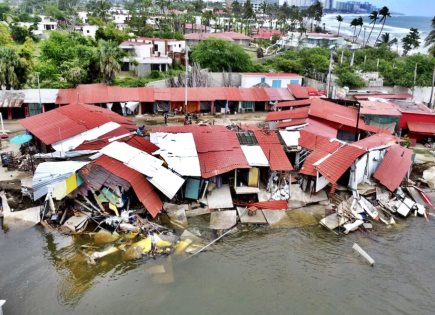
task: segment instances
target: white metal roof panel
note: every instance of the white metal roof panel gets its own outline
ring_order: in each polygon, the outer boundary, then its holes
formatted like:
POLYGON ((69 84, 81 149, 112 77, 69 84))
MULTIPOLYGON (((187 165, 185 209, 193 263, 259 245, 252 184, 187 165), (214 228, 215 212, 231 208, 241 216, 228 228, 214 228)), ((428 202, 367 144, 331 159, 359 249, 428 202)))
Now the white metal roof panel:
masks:
POLYGON ((252 166, 267 167, 269 166, 269 162, 260 146, 257 145, 253 146, 242 145, 241 148, 247 160, 249 165, 252 166))

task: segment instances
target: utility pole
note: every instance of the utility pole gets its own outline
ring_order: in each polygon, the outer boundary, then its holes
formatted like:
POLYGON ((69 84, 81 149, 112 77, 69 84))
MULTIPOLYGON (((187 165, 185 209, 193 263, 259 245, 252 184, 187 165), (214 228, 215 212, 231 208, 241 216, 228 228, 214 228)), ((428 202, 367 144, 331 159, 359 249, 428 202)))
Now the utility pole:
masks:
POLYGON ((331 92, 332 78, 332 69, 333 59, 333 55, 335 48, 335 46, 330 46, 330 57, 328 75, 327 93, 327 97, 330 98, 331 98, 332 94, 331 92))
POLYGON ((415 88, 417 76, 418 63, 416 63, 415 66, 414 74, 413 85, 412 92, 412 96, 414 99, 415 89, 415 88))
POLYGON ((188 47, 186 44, 185 53, 185 94, 184 109, 184 113, 187 113, 187 108, 188 90, 188 47))
POLYGON ((41 111, 42 111, 42 105, 41 96, 40 83, 39 76, 39 72, 36 72, 37 80, 38 87, 39 103, 41 111))
POLYGON ((355 140, 354 140, 355 142, 358 141, 359 126, 360 112, 361 105, 360 102, 357 102, 358 107, 356 123, 355 140))
POLYGON ((434 107, 434 101, 433 97, 434 93, 435 77, 435 69, 434 67, 433 73, 432 82, 430 98, 429 103, 429 108, 433 109, 434 107))
POLYGON ((355 50, 356 49, 351 49, 352 53, 352 55, 350 64, 351 68, 354 64, 355 50))

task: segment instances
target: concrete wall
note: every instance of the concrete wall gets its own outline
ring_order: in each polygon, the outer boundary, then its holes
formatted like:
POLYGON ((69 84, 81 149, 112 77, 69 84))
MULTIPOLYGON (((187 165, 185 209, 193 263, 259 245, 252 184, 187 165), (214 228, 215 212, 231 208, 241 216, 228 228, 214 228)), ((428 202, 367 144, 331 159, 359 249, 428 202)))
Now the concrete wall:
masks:
POLYGON ((247 75, 249 76, 243 75, 241 77, 241 87, 246 88, 252 87, 257 84, 261 83, 262 78, 264 78, 264 82, 270 86, 271 87, 273 87, 273 81, 276 80, 280 80, 281 82, 280 88, 286 88, 288 84, 295 84, 294 81, 297 81, 297 84, 301 85, 302 81, 302 77, 297 77, 289 76, 291 77, 284 76, 280 76, 268 77, 260 74, 258 75, 247 75))
MULTIPOLYGON (((431 89, 431 87, 416 87, 414 93, 414 100, 418 102, 422 102, 429 103, 430 99, 431 89)), ((432 102, 434 102, 435 98, 435 93, 434 94, 432 97, 432 102)), ((435 88, 434 91, 435 92, 435 88)))

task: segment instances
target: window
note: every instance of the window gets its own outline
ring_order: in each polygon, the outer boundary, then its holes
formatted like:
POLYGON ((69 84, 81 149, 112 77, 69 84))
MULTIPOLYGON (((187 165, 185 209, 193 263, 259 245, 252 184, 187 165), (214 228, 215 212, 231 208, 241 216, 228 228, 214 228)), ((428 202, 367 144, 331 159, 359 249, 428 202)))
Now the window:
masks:
POLYGON ((272 80, 272 88, 281 88, 281 80, 272 80))
POLYGON ((290 84, 299 84, 299 80, 295 79, 297 80, 293 79, 291 81, 290 79, 290 84))
POLYGON ((261 79, 261 83, 265 83, 265 77, 262 77, 261 79))

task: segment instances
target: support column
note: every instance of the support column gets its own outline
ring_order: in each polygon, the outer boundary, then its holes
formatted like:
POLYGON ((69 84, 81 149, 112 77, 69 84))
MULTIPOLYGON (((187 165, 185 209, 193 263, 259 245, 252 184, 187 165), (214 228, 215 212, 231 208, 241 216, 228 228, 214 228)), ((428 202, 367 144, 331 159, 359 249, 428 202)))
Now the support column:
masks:
POLYGON ((45 104, 42 104, 41 107, 42 113, 45 113, 46 109, 45 111, 45 104))
POLYGON ((210 108, 211 114, 213 114, 215 113, 215 102, 213 101, 211 101, 211 110, 210 108))
POLYGON ((12 108, 10 107, 9 106, 7 110, 8 112, 8 120, 12 120, 13 119, 12 116, 12 108))

